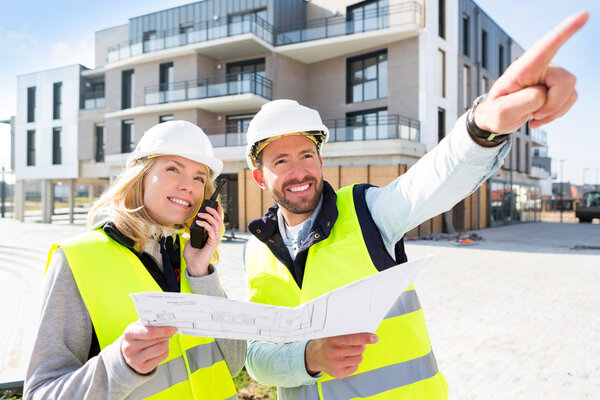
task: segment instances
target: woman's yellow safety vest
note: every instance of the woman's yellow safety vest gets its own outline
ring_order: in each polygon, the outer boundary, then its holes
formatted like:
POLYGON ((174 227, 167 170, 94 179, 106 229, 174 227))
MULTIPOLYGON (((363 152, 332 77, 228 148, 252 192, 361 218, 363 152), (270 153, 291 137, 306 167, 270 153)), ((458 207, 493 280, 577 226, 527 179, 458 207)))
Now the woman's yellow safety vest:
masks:
MULTIPOLYGON (((162 290, 145 268, 143 264, 134 253, 105 234, 100 228, 68 240, 59 245, 53 245, 49 252, 48 263, 54 251, 60 247, 64 251, 80 293, 89 313, 101 350, 112 343, 123 334, 126 327, 138 319, 134 304, 129 295, 132 293, 162 290)), ((202 338, 176 334, 169 340, 169 356, 157 367, 157 371, 151 380, 134 390, 127 399, 179 399, 212 400, 237 399, 236 389, 220 350, 213 338, 202 338)), ((191 289, 184 273, 185 265, 183 254, 181 254, 181 292, 190 293, 191 289)), ((187 240, 180 236, 182 253, 187 240)))
MULTIPOLYGON (((423 313, 415 289, 411 284, 401 295, 377 330, 379 343, 368 345, 358 370, 349 377, 338 379, 323 373, 317 384, 290 388, 278 388, 279 399, 307 400, 394 399, 448 399, 448 390, 446 380, 438 370, 428 334, 423 313)), ((309 247, 301 289, 297 284, 287 267, 275 258, 267 246, 254 237, 249 242, 246 251, 246 269, 250 290, 251 301, 266 304, 294 307, 339 287, 378 272, 372 260, 362 235, 353 197, 353 185, 338 190, 336 203, 339 214, 329 237, 309 247)))

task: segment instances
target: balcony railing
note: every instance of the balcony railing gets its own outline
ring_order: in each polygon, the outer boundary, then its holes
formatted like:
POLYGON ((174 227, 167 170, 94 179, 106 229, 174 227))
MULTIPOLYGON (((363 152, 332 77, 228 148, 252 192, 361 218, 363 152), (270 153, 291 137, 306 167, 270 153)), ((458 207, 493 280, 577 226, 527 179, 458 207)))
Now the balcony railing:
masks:
POLYGON ((145 105, 150 105, 225 96, 251 93, 270 100, 272 99, 272 81, 257 73, 243 73, 241 74, 229 74, 186 81, 173 82, 173 83, 150 86, 145 88, 145 105))
POLYGON ((214 40, 248 33, 252 33, 268 43, 273 44, 273 27, 266 21, 254 14, 243 15, 241 21, 216 20, 205 21, 197 23, 181 32, 179 28, 172 30, 168 30, 156 32, 152 37, 140 37, 123 42, 108 48, 107 57, 107 62, 112 63, 123 59, 142 54, 181 46, 214 40))
POLYGON ((354 141, 373 140, 402 139, 416 142, 420 142, 420 124, 418 120, 413 119, 395 114, 386 117, 368 116, 363 118, 361 122, 358 122, 355 117, 329 120, 324 121, 325 125, 329 128, 330 133, 329 142, 354 141))
POLYGON ((391 26, 397 26, 411 24, 420 24, 422 13, 422 5, 414 1, 389 6, 381 7, 370 10, 365 10, 364 14, 359 18, 354 15, 339 15, 307 21, 291 25, 276 27, 275 45, 284 45, 353 34, 389 28, 391 26))
POLYGON ((238 125, 233 125, 227 126, 215 126, 202 128, 209 138, 213 147, 222 147, 245 146, 247 143, 245 132, 238 132, 238 125))
POLYGON ((551 163, 552 159, 549 157, 535 157, 535 155, 532 159, 532 166, 540 168, 544 170, 549 174, 551 175, 552 174, 551 167, 551 163))
POLYGON ((82 96, 83 99, 82 104, 82 109, 87 110, 91 109, 104 108, 105 106, 105 91, 97 91, 95 92, 84 93, 82 96))

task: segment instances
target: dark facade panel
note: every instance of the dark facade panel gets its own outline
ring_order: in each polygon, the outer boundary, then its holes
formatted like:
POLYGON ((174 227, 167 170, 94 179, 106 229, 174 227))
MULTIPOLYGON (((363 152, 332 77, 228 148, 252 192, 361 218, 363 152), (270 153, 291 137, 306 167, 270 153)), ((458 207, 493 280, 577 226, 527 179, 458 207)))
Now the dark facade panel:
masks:
MULTIPOLYGON (((129 20, 129 38, 133 41, 141 41, 145 32, 150 32, 177 31, 181 25, 192 23, 195 24, 207 21, 227 21, 228 15, 241 13, 261 9, 265 9, 272 0, 207 0, 160 11, 153 13, 136 17, 129 20)), ((281 8, 280 2, 275 0, 281 8)), ((285 0, 286 3, 293 0, 285 0)), ((297 2, 303 0, 294 0, 297 2)))

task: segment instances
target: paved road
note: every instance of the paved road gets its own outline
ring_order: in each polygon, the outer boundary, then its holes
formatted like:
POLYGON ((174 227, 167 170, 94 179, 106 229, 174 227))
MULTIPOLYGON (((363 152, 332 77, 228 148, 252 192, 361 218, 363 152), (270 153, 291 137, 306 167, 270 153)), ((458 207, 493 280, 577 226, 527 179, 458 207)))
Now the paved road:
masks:
MULTIPOLYGON (((460 245, 450 241, 411 241, 406 244, 410 260, 432 253, 437 257, 415 281, 424 309, 439 367, 448 379, 453 399, 598 399, 600 391, 600 251, 591 249, 600 246, 600 225, 532 223, 477 231, 485 239, 473 245, 460 245)), ((8 328, 0 332, 0 382, 22 379, 33 335, 40 300, 37 296, 42 278, 46 250, 51 242, 83 231, 85 227, 56 224, 48 225, 0 220, 0 281, 4 284, 0 296, 0 317, 8 328)), ((239 240, 222 242, 219 271, 223 285, 232 299, 247 299, 248 293, 243 277, 242 256, 243 242, 239 240)), ((235 234, 243 238, 248 235, 235 234)))

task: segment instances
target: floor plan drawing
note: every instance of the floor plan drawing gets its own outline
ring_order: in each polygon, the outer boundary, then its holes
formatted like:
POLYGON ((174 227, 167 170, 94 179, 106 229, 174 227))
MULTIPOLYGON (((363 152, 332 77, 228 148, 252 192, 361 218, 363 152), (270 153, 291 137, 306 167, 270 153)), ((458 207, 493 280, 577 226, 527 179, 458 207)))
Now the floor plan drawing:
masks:
POLYGON ((182 334, 197 336, 237 339, 255 339, 281 343, 354 333, 375 331, 389 310, 403 292, 414 280, 420 271, 433 258, 430 256, 396 266, 336 289, 294 308, 276 306, 238 301, 217 297, 196 294, 152 292, 131 294, 142 324, 152 326, 176 326, 182 334))

